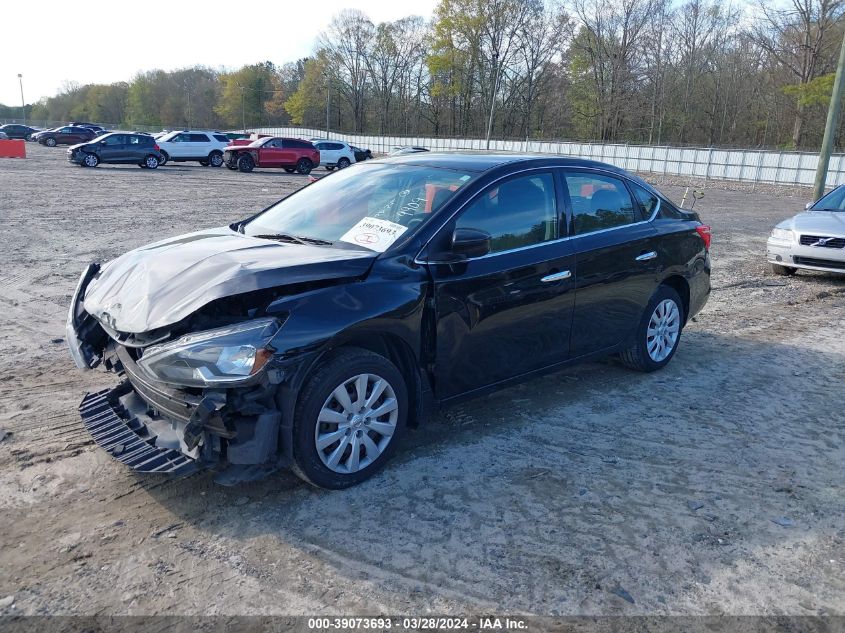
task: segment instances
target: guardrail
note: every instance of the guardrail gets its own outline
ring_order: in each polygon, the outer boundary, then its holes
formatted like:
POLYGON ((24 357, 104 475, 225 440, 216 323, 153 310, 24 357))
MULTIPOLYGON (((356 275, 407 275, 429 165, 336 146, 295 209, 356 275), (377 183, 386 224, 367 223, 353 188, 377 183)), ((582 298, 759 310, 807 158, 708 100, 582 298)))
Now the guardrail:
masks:
MULTIPOLYGON (((631 171, 696 178, 801 186, 813 186, 818 159, 817 154, 807 152, 683 147, 569 142, 563 141, 530 141, 490 140, 490 150, 562 155, 601 161, 631 171)), ((329 137, 380 153, 387 153, 395 147, 413 145, 425 147, 431 150, 483 150, 487 147, 485 139, 438 138, 434 137, 356 135, 331 132, 329 137)), ((260 133, 303 138, 326 138, 325 130, 294 127, 269 127, 253 129, 260 133)), ((826 185, 830 187, 845 183, 845 154, 834 154, 831 158, 826 185)))

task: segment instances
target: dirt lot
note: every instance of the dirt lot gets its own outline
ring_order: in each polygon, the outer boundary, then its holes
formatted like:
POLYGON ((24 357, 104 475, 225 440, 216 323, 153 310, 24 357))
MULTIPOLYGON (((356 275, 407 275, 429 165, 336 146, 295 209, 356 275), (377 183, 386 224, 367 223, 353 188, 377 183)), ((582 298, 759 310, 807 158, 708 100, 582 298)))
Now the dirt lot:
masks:
MULTIPOLYGON (((384 472, 360 487, 341 492, 317 492, 287 473, 237 488, 220 488, 206 474, 179 481, 136 476, 90 442, 75 409, 85 390, 112 383, 108 375, 74 369, 63 339, 68 302, 82 267, 162 237, 241 218, 303 184, 304 178, 273 171, 245 174, 187 164, 150 171, 128 166, 81 169, 65 163, 65 152, 28 144, 29 160, 0 162, 0 426, 11 434, 0 442, 0 614, 125 614, 474 613, 493 610, 527 614, 845 614, 845 390, 845 278, 810 274, 778 279, 765 272, 764 241, 772 224, 803 207, 807 192, 724 191, 711 184, 697 209, 713 227, 713 294, 707 308, 688 328, 673 364, 660 373, 640 376, 608 361, 558 373, 445 412, 409 438, 401 454, 384 472)), ((666 193, 680 201, 681 188, 666 185, 666 193)))

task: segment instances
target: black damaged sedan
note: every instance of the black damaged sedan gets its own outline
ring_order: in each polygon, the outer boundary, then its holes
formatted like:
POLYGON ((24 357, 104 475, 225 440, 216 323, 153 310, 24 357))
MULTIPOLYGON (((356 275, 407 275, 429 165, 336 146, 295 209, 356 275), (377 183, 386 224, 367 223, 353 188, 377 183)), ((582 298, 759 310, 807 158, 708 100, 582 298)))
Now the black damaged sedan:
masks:
POLYGON ((518 155, 426 153, 366 162, 313 183, 247 220, 146 245, 103 265, 92 264, 83 272, 70 308, 67 327, 72 356, 79 368, 103 367, 121 378, 117 387, 86 395, 79 408, 93 438, 114 457, 138 471, 185 474, 211 466, 222 484, 252 479, 286 466, 317 487, 344 488, 370 477, 386 463, 407 428, 420 424, 434 408, 577 362, 615 354, 635 371, 654 371, 668 364, 677 349, 685 323, 703 307, 710 293, 710 231, 694 213, 680 209, 644 181, 609 165, 584 160, 518 155))

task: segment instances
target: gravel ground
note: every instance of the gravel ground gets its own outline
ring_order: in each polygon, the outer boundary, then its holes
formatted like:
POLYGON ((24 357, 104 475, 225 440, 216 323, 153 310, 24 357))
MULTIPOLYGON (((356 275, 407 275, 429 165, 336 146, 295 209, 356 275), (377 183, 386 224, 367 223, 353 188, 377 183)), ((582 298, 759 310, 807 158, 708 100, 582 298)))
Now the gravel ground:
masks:
MULTIPOLYGON (((63 341, 66 308, 82 267, 159 238, 242 218, 301 185, 305 178, 269 170, 244 174, 183 163, 150 171, 127 165, 82 169, 66 164, 64 151, 28 144, 29 160, 0 162, 0 427, 11 434, 0 441, 0 614, 125 614, 474 613, 493 610, 527 614, 845 614, 845 451, 845 336, 845 278, 813 274, 780 279, 766 272, 764 240, 773 224, 803 207, 807 192, 772 188, 752 192, 711 182, 697 208, 713 229, 713 294, 707 308, 688 326, 676 357, 664 371, 648 375, 629 372, 612 361, 590 364, 544 377, 446 411, 407 438, 404 449, 381 475, 347 492, 319 492, 288 474, 233 488, 215 487, 206 474, 178 480, 136 476, 91 443, 75 411, 84 391, 112 383, 111 376, 74 369, 63 341)), ((665 184, 669 196, 680 201, 684 182, 665 184)))

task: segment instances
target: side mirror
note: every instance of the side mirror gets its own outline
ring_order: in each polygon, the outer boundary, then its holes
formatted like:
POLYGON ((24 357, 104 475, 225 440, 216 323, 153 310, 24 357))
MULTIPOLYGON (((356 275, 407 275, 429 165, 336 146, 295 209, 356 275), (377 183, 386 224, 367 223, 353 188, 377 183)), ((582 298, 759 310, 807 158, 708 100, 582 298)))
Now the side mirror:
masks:
POLYGON ((807 202, 805 206, 805 210, 809 210, 813 205, 815 203, 811 202, 807 202))
POLYGON ((457 228, 453 231, 451 250, 452 254, 466 258, 472 258, 484 256, 491 252, 492 242, 490 234, 484 231, 470 228, 457 228))

